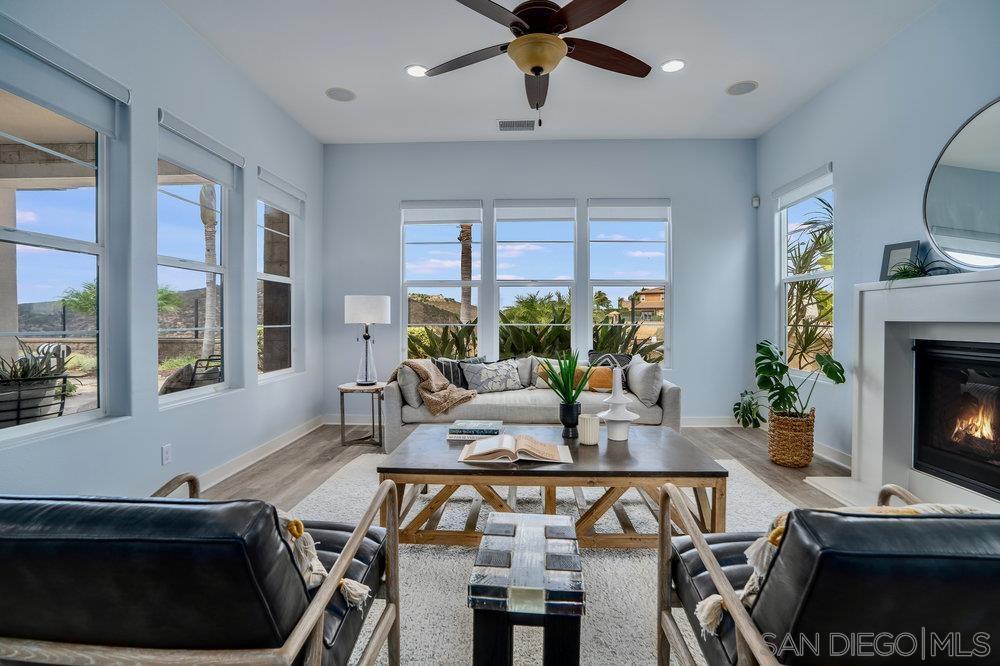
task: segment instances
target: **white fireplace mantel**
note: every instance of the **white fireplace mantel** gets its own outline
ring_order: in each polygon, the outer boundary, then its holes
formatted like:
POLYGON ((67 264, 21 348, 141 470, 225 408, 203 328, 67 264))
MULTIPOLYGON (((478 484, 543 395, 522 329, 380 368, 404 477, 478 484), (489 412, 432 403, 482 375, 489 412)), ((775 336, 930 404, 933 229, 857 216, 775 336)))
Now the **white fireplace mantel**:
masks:
POLYGON ((856 345, 853 372, 852 477, 808 477, 806 481, 846 505, 872 505, 881 484, 894 483, 904 486, 926 501, 970 504, 987 510, 1000 512, 1000 502, 914 469, 912 463, 914 379, 913 341, 917 339, 981 342, 1000 342, 1000 269, 897 281, 862 284, 855 287, 856 345))

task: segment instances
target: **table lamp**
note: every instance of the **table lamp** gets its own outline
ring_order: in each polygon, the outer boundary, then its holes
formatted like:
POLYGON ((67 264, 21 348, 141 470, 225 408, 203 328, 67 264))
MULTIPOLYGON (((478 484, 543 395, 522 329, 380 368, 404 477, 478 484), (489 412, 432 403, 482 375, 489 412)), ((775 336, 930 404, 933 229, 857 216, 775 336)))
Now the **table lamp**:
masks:
POLYGON ((362 324, 363 353, 359 366, 356 383, 362 386, 369 386, 377 383, 377 374, 375 366, 373 347, 374 341, 370 332, 370 326, 377 324, 390 324, 390 297, 382 295, 345 295, 344 307, 345 311, 345 324, 362 324))

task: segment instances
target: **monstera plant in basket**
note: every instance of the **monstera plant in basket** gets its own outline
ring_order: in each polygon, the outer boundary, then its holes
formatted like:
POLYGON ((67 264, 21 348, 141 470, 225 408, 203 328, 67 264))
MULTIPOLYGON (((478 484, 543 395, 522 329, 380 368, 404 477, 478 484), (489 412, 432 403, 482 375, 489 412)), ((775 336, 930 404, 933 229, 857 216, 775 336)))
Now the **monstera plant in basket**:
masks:
POLYGON ((771 341, 764 340, 757 344, 755 362, 756 389, 744 390, 733 406, 734 417, 744 427, 757 427, 770 420, 768 431, 768 450, 770 459, 778 464, 790 467, 804 467, 812 461, 815 415, 815 408, 809 406, 818 379, 822 376, 836 384, 845 383, 845 372, 842 365, 828 354, 816 354, 815 369, 802 376, 793 376, 779 349, 771 341), (766 419, 762 413, 762 400, 766 400, 769 413, 766 419), (802 396, 807 386, 809 391, 802 396))

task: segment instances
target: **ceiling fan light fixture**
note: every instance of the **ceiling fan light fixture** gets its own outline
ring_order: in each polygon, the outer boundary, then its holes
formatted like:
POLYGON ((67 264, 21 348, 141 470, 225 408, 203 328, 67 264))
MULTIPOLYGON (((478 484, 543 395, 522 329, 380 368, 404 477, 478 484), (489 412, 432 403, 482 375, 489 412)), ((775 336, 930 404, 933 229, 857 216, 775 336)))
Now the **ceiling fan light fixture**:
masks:
POLYGON ((556 35, 541 33, 532 33, 515 38, 508 46, 507 53, 521 71, 527 75, 542 76, 553 71, 568 52, 568 47, 565 41, 556 35))
POLYGON ((679 71, 683 69, 686 65, 685 61, 678 59, 672 59, 665 62, 661 65, 661 70, 668 73, 674 73, 679 71))
POLYGON ((410 64, 405 67, 406 72, 409 76, 418 78, 425 77, 427 72, 427 68, 421 65, 417 64, 410 64))

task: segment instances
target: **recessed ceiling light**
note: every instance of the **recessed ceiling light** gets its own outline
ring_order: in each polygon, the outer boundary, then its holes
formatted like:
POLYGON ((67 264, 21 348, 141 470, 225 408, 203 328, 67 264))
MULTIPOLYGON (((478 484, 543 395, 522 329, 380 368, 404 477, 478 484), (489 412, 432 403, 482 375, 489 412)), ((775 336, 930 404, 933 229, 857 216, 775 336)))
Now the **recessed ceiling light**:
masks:
POLYGON ((755 91, 759 86, 758 82, 749 80, 747 81, 740 81, 729 86, 726 90, 727 94, 735 96, 744 95, 755 91))
POLYGON ((410 65, 406 66, 405 70, 407 74, 413 77, 426 77, 427 68, 421 65, 415 64, 410 65))
POLYGON ((325 95, 332 100, 342 102, 349 102, 354 100, 358 96, 354 92, 346 88, 340 87, 333 87, 325 90, 325 95))
POLYGON ((678 59, 672 59, 665 62, 661 65, 661 69, 665 72, 672 73, 677 72, 684 68, 686 63, 682 60, 678 59))

